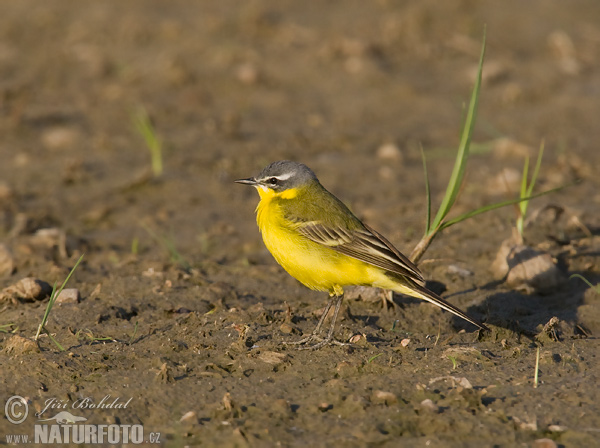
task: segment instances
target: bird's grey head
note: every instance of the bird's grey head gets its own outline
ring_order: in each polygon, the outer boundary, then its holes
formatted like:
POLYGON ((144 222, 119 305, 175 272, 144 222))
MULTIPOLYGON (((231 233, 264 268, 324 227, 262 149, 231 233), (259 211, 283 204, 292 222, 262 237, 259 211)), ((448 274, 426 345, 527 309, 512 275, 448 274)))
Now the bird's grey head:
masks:
POLYGON ((278 192, 308 184, 315 181, 318 181, 316 176, 312 170, 305 165, 300 163, 285 160, 274 162, 265 167, 257 177, 253 178, 236 180, 236 182, 256 186, 263 186, 278 192))

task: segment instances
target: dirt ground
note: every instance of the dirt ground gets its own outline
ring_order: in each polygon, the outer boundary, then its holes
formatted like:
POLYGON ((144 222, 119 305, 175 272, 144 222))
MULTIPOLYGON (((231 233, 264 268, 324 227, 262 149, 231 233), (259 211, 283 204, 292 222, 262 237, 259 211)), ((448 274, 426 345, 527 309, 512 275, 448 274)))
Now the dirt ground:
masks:
POLYGON ((600 294, 571 274, 580 274, 595 285, 600 283, 600 150, 600 3, 596 1, 354 1, 304 2, 262 0, 206 2, 169 1, 83 2, 23 0, 3 3, 0 18, 0 174, 0 290, 26 277, 61 283, 82 253, 86 255, 68 285, 79 290, 81 300, 54 305, 46 327, 66 351, 60 351, 47 335, 32 343, 48 301, 5 294, 0 306, 0 406, 15 394, 26 399, 30 414, 20 426, 10 422, 5 408, 0 424, 1 445, 9 434, 33 434, 35 425, 65 409, 92 424, 144 425, 144 441, 158 432, 163 446, 542 446, 587 447, 600 445, 600 356, 600 294), (352 290, 343 306, 336 336, 354 345, 302 352, 283 344, 311 331, 326 303, 326 294, 309 291, 281 269, 263 246, 255 221, 256 191, 232 181, 257 174, 268 162, 288 158, 306 163, 356 214, 407 253, 422 236, 426 207, 420 145, 427 155, 434 205, 439 203, 451 171, 466 100, 472 87, 485 24, 487 28, 487 53, 477 126, 466 181, 454 214, 516 196, 525 155, 535 156, 543 139, 545 152, 536 191, 573 184, 530 203, 525 242, 552 255, 562 272, 559 284, 538 292, 501 281, 491 268, 503 240, 510 237, 517 217, 513 206, 485 214, 444 231, 428 250, 420 266, 436 291, 492 328, 488 335, 427 303, 398 296, 390 310, 352 290), (150 170, 150 154, 132 119, 142 107, 147 111, 163 144, 164 173, 156 178, 150 170), (127 406, 94 409, 74 406, 87 398, 97 405, 106 396, 127 406), (533 386, 539 348, 539 385, 533 386))

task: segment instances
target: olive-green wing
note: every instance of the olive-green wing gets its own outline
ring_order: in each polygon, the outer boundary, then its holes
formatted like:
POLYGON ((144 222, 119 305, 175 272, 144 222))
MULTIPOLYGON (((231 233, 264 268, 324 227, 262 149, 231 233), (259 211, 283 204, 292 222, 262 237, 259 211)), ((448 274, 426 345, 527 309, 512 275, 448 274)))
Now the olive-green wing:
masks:
POLYGON ((423 285, 425 280, 418 268, 406 257, 402 254, 386 239, 380 234, 364 224, 359 228, 349 229, 331 225, 318 221, 310 221, 306 222, 297 222, 296 230, 309 239, 346 255, 388 271, 411 279, 418 284, 423 285))

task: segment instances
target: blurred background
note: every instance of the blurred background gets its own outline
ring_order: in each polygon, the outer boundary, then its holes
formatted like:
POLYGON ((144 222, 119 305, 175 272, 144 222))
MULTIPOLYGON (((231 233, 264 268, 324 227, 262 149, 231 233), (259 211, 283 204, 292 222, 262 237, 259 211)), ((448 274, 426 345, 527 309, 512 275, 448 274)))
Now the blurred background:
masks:
MULTIPOLYGON (((309 4, 287 1, 212 2, 160 1, 102 2, 6 2, 0 22, 0 233, 30 233, 40 228, 56 226, 103 247, 129 251, 133 238, 149 239, 139 224, 145 219, 172 235, 193 260, 207 254, 222 259, 249 239, 238 235, 253 231, 254 193, 231 183, 232 179, 253 175, 270 161, 288 158, 304 162, 315 170, 324 184, 395 241, 413 241, 422 230, 424 188, 419 146, 429 155, 433 194, 439 198, 449 174, 466 102, 473 84, 484 28, 487 24, 488 43, 474 152, 465 194, 475 185, 476 202, 511 196, 507 191, 503 168, 521 169, 525 153, 535 155, 542 139, 547 142, 541 186, 552 187, 586 175, 598 167, 600 65, 600 3, 593 1, 560 2, 382 1, 332 1, 309 4), (156 138, 162 142, 163 174, 151 173, 150 151, 135 122, 146 113, 156 138)), ((583 209, 599 205, 597 178, 571 193, 568 197, 583 209)))

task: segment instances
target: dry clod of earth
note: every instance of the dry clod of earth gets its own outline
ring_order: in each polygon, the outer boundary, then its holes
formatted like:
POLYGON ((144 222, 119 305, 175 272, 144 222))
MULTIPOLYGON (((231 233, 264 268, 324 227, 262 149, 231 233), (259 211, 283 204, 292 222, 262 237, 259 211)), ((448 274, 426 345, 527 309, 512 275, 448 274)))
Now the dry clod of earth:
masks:
POLYGON ((13 355, 20 355, 39 352, 40 350, 37 343, 30 339, 17 335, 13 335, 8 341, 5 346, 4 350, 6 354, 13 355))
POLYGON ((258 359, 268 364, 274 365, 278 365, 284 363, 288 358, 287 354, 270 351, 265 351, 258 354, 258 359))
POLYGON ((27 302, 31 302, 45 299, 47 297, 52 293, 52 287, 47 283, 41 280, 30 277, 27 277, 20 280, 16 283, 7 287, 0 292, 0 300, 10 300, 14 302, 19 300, 27 302))
POLYGON ((503 242, 492 265, 492 270, 497 279, 505 279, 508 286, 528 292, 536 292, 547 293, 555 290, 566 281, 566 277, 558 267, 550 254, 525 245, 515 243, 511 237, 503 242))

